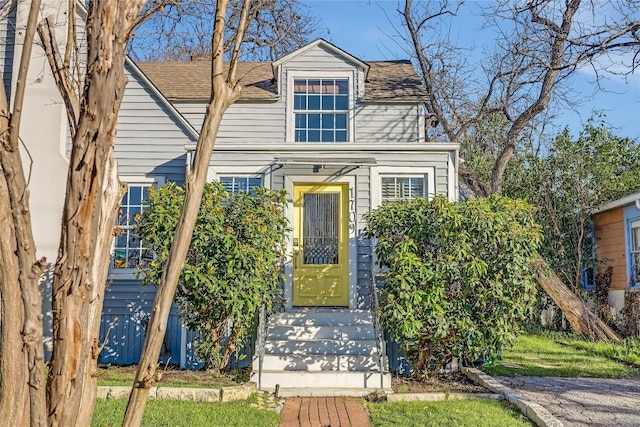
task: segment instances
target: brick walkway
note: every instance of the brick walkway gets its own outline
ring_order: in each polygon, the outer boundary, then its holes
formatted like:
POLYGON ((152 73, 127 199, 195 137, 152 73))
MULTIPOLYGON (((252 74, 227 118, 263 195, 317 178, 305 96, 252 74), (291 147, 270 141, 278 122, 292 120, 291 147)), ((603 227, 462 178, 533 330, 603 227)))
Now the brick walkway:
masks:
POLYGON ((281 413, 282 419, 281 427, 366 427, 370 426, 369 420, 362 403, 359 399, 347 397, 299 397, 297 398, 287 398, 281 413))

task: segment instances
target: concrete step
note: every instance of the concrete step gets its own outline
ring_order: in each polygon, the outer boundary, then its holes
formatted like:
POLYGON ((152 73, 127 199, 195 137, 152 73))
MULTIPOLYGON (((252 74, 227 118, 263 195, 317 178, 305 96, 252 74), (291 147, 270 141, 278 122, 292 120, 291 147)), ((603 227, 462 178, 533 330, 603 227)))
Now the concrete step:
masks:
POLYGON ((373 321, 372 315, 369 311, 361 310, 335 309, 299 309, 273 315, 269 320, 268 325, 271 326, 346 326, 371 325, 373 321))
MULTIPOLYGON (((381 389, 367 388, 369 389, 361 388, 279 388, 278 393, 278 397, 335 397, 339 396, 354 397, 363 397, 375 392, 380 393, 381 389)), ((391 394, 392 392, 389 388, 381 391, 386 394, 391 394)), ((272 389, 261 389, 264 391, 274 392, 276 390, 272 389)))
POLYGON ((388 372, 381 375, 379 372, 336 372, 332 371, 316 372, 269 371, 263 370, 259 379, 258 372, 254 371, 251 377, 251 381, 260 382, 260 388, 263 390, 273 390, 278 383, 281 389, 302 387, 312 389, 391 389, 391 376, 388 372))
MULTIPOLYGON (((276 371, 280 370, 285 371, 379 371, 379 359, 377 355, 366 356, 354 355, 281 355, 265 354, 263 361, 263 370, 270 371, 276 371)), ((259 360, 256 356, 253 363, 253 371, 259 370, 259 360)), ((386 370, 387 363, 386 358, 383 361, 383 370, 386 370)))
POLYGON ((340 340, 375 340, 375 332, 372 325, 354 326, 294 326, 289 325, 285 326, 272 326, 267 329, 267 340, 275 339, 276 340, 315 340, 319 339, 340 340))
POLYGON ((265 344, 265 353, 270 354, 297 355, 372 355, 376 353, 377 347, 375 340, 280 340, 267 340, 265 344))

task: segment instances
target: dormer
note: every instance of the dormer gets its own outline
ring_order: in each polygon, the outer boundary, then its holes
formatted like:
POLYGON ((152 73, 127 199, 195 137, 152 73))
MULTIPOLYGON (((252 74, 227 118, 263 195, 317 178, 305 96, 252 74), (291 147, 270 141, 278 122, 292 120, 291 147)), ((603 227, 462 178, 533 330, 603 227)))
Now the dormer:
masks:
POLYGON ((286 140, 294 142, 345 142, 354 141, 355 129, 355 106, 365 94, 365 80, 369 69, 369 65, 321 38, 272 63, 274 74, 277 80, 279 93, 286 103, 286 140))

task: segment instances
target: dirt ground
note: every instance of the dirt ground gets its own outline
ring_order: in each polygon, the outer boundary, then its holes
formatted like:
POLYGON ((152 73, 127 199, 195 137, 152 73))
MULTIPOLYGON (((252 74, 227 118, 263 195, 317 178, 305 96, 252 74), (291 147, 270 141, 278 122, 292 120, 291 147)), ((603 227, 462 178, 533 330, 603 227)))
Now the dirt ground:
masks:
POLYGON ((477 385, 467 378, 464 374, 459 372, 440 375, 434 378, 421 379, 405 376, 393 375, 392 380, 392 388, 394 392, 399 393, 444 392, 469 393, 485 393, 488 391, 483 387, 477 385))
MULTIPOLYGON (((244 369, 227 372, 200 371, 182 370, 176 367, 169 366, 161 369, 162 375, 159 385, 178 387, 194 387, 213 388, 236 385, 248 381, 250 374, 250 370, 244 369)), ((484 388, 475 384, 461 373, 451 373, 433 378, 419 379, 407 376, 393 375, 392 380, 392 388, 394 392, 399 393, 442 392, 475 393, 488 392, 484 388)), ((106 385, 114 385, 122 383, 122 385, 130 385, 133 381, 137 367, 133 366, 106 366, 100 367, 98 375, 99 383, 106 385)))
MULTIPOLYGON (((250 372, 248 369, 241 369, 225 372, 182 370, 174 366, 168 366, 160 369, 161 374, 161 378, 158 385, 162 386, 183 387, 208 388, 214 388, 237 385, 249 380, 250 372)), ((99 384, 110 385, 131 385, 135 376, 137 365, 129 366, 100 366, 98 372, 98 380, 99 384)))

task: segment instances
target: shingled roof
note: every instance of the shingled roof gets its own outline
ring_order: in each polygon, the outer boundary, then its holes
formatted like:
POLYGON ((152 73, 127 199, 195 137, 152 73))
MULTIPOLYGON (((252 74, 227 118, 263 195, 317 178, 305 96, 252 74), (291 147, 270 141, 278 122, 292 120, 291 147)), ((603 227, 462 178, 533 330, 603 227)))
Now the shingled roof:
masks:
MULTIPOLYGON (((204 100, 209 98, 211 90, 211 61, 194 61, 192 62, 140 62, 136 64, 168 100, 204 100)), ((368 62, 370 67, 365 86, 365 95, 361 101, 365 102, 418 102, 426 98, 426 91, 411 62, 407 60, 399 61, 376 61, 368 62)), ((243 85, 242 100, 278 100, 277 85, 273 75, 271 62, 238 62, 237 75, 243 85)))

